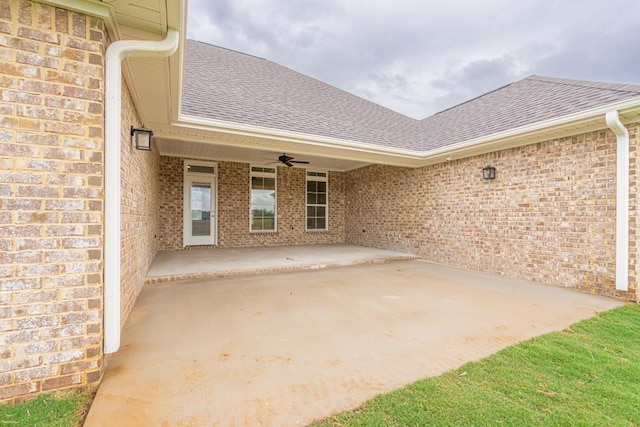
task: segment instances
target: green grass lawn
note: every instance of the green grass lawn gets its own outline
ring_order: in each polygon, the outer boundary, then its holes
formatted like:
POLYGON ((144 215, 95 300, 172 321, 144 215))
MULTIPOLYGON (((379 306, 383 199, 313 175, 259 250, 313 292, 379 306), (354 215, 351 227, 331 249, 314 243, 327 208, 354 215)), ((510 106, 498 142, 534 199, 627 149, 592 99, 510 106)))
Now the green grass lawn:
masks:
POLYGON ((82 392, 59 392, 43 395, 34 400, 29 401, 16 405, 0 405, 0 426, 37 427, 70 427, 81 426, 95 394, 92 390, 82 392))
MULTIPOLYGON (((640 305, 629 305, 581 322, 562 332, 548 334, 510 347, 477 362, 472 362, 438 377, 422 380, 399 390, 378 396, 354 411, 341 414, 315 424, 315 426, 499 426, 640 426, 640 305)), ((79 394, 51 394, 16 406, 0 405, 0 426, 80 426, 93 397, 91 391, 79 394)))
POLYGON ((391 393, 380 395, 353 411, 340 414, 315 424, 314 427, 327 426, 569 426, 640 426, 640 305, 628 305, 575 324, 563 332, 551 333, 507 348, 491 356, 476 362, 472 362, 438 377, 425 379, 391 393))

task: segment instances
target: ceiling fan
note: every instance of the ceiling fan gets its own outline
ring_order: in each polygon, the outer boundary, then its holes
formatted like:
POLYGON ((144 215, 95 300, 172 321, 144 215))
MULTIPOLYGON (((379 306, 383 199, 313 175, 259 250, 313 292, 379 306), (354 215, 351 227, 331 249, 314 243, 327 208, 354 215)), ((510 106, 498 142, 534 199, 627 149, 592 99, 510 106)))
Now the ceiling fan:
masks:
POLYGON ((289 167, 293 167, 294 163, 299 164, 309 164, 309 162, 307 161, 295 161, 293 157, 287 156, 284 152, 282 155, 278 157, 278 161, 279 161, 289 167))

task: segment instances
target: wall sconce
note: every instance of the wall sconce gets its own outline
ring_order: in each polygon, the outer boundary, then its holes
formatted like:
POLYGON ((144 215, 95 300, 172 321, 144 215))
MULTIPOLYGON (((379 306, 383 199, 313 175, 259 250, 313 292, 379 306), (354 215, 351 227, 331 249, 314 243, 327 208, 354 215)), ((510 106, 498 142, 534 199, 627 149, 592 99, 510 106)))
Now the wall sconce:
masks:
POLYGON ((488 166, 482 169, 482 175, 483 179, 488 180, 490 180, 495 179, 496 175, 496 168, 491 166, 488 166))
POLYGON ((139 150, 151 151, 151 141, 153 133, 150 129, 138 128, 131 127, 131 135, 135 145, 135 148, 139 150))

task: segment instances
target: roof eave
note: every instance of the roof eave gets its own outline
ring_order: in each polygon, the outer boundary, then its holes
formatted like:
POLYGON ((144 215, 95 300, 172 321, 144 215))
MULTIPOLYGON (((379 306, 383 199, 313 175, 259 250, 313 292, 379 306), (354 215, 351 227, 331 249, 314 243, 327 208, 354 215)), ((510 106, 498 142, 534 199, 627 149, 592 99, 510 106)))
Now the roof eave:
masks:
POLYGON ((526 125, 427 151, 401 149, 354 141, 244 124, 207 119, 194 116, 182 115, 174 126, 260 138, 272 141, 276 149, 279 141, 329 149, 342 158, 348 157, 357 160, 407 167, 419 167, 525 145, 606 128, 605 115, 608 111, 617 110, 627 123, 640 120, 640 96, 626 100, 609 104, 571 114, 526 125))
POLYGON ((422 159, 422 152, 348 140, 279 129, 258 126, 203 118, 195 116, 180 115, 179 120, 171 125, 173 126, 257 138, 273 142, 273 147, 277 150, 279 142, 294 143, 315 148, 320 148, 324 151, 333 153, 337 157, 407 167, 417 167, 422 159))
POLYGON ((640 97, 636 97, 627 100, 609 104, 586 110, 526 125, 500 132, 430 150, 422 153, 420 166, 424 166, 467 157, 493 152, 504 149, 527 145, 547 140, 554 139, 606 128, 605 116, 608 111, 617 110, 623 117, 623 122, 628 123, 640 120, 640 97))

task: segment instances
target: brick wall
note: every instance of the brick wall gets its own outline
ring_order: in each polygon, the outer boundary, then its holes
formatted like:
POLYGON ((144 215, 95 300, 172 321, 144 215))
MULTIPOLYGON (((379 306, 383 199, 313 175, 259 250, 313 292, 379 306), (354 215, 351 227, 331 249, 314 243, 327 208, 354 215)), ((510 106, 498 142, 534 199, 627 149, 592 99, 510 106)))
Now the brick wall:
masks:
POLYGON ((103 59, 105 36, 102 21, 29 1, 3 0, 0 4, 0 401, 10 401, 27 397, 42 391, 90 384, 99 381, 101 367, 102 319, 103 171, 103 59))
POLYGON ((152 145, 152 152, 137 150, 132 142, 130 132, 131 127, 142 127, 132 99, 125 82, 123 82, 121 144, 121 241, 121 323, 124 324, 143 285, 148 268, 158 250, 157 234, 158 230, 158 212, 160 188, 158 179, 160 158, 157 149, 152 145))
MULTIPOLYGON (((341 243, 344 241, 344 220, 345 198, 344 173, 329 172, 329 231, 305 231, 306 174, 304 169, 279 167, 277 178, 277 201, 278 233, 249 233, 249 164, 230 162, 218 162, 218 247, 237 247, 312 244, 341 243)), ((174 157, 161 157, 160 176, 160 249, 183 249, 182 237, 183 229, 183 159, 174 157)))
MULTIPOLYGON (((637 276, 632 280, 630 292, 615 291, 615 191, 616 138, 611 132, 604 130, 416 169, 374 166, 347 172, 346 243, 409 251, 430 261, 550 284, 575 288, 583 291, 631 299, 636 299, 637 276), (497 167, 497 179, 490 181, 481 180, 481 169, 489 164, 497 167)), ((634 198, 632 215, 633 275, 637 274, 638 249, 635 240, 638 200, 634 198)), ((635 164, 632 191, 637 196, 637 125, 632 128, 635 164)))

